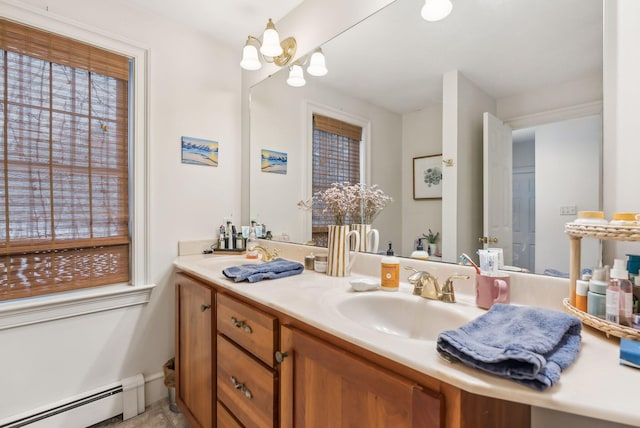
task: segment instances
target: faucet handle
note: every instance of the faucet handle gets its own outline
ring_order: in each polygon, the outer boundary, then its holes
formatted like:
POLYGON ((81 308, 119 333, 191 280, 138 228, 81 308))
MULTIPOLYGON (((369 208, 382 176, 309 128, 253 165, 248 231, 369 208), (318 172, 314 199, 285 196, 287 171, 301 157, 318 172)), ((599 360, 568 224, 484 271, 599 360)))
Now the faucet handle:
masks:
POLYGON ((469 275, 459 275, 455 274, 457 275, 452 275, 448 277, 444 285, 441 290, 442 296, 440 300, 444 302, 451 303, 455 303, 455 293, 454 288, 453 281, 457 279, 469 279, 469 275))

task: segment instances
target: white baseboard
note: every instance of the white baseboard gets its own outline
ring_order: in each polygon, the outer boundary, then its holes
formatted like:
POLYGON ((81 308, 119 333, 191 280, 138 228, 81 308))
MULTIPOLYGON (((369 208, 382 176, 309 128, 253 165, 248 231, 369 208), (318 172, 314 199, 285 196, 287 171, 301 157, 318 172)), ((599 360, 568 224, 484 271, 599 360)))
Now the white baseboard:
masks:
POLYGON ((168 391, 164 384, 164 375, 162 371, 146 376, 145 377, 145 397, 146 405, 148 406, 158 401, 162 400, 166 400, 168 397, 168 391))

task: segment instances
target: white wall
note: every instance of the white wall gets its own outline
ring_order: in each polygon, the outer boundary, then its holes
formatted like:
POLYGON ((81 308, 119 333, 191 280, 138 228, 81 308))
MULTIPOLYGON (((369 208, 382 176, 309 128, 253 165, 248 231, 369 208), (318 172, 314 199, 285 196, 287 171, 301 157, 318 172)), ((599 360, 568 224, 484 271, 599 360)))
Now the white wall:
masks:
MULTIPOLYGON (((115 310, 8 330, 0 331, 0 365, 3 369, 0 393, 0 419, 141 372, 147 376, 161 373, 163 363, 174 354, 174 301, 172 261, 177 254, 177 240, 210 237, 225 215, 231 213, 240 220, 240 74, 237 64, 238 52, 188 28, 119 1, 79 0, 28 0, 42 12, 48 6, 49 13, 77 21, 90 28, 134 41, 150 50, 149 62, 150 208, 150 280, 158 286, 153 291, 150 304, 142 307, 115 310), (219 168, 184 165, 180 162, 180 135, 213 139, 220 142, 219 168)), ((166 393, 160 378, 160 392, 166 393)), ((152 400, 160 398, 157 394, 147 398, 152 400)))
MULTIPOLYGON (((555 269, 566 273, 569 265, 569 239, 563 238, 565 222, 573 220, 575 216, 560 216, 560 206, 576 206, 578 211, 598 210, 600 202, 600 151, 601 117, 596 115, 549 124, 536 127, 535 142, 536 236, 535 259, 536 273, 543 273, 545 269, 555 269)), ((582 245, 582 268, 596 268, 600 259, 598 241, 585 239, 582 245)))
POLYGON ((283 71, 256 85, 251 90, 251 123, 252 137, 250 149, 250 182, 251 217, 255 216, 277 235, 287 232, 293 242, 304 242, 311 239, 310 233, 311 227, 310 222, 305 229, 302 222, 311 213, 296 208, 297 200, 310 198, 311 183, 309 117, 309 105, 333 110, 335 114, 346 115, 345 120, 371 124, 370 135, 365 136, 369 156, 370 174, 369 184, 376 184, 394 199, 374 221, 373 228, 379 228, 381 244, 391 240, 397 248, 401 244, 401 222, 395 221, 400 215, 402 204, 402 186, 400 170, 402 129, 400 116, 364 101, 348 97, 322 84, 321 78, 307 77, 307 83, 304 87, 294 88, 286 84, 287 73, 283 71), (287 175, 260 172, 260 153, 261 149, 269 149, 288 153, 287 175), (262 214, 259 207, 268 207, 262 214))
MULTIPOLYGON (((429 228, 434 232, 442 232, 442 200, 413 200, 413 158, 442 153, 442 107, 439 103, 418 111, 407 113, 402 116, 402 226, 403 246, 398 253, 407 256, 415 249, 414 239, 428 233, 429 228)), ((427 241, 423 239, 423 244, 426 252, 427 241)))
POLYGON ((472 255, 479 247, 478 238, 482 236, 482 208, 483 198, 482 183, 483 111, 495 114, 496 104, 494 100, 458 71, 456 70, 444 74, 443 97, 443 159, 453 159, 455 166, 443 168, 443 227, 442 242, 443 260, 455 263, 462 252, 472 255))
MULTIPOLYGON (((638 195, 637 187, 640 182, 640 145, 638 141, 638 113, 640 109, 640 56, 636 54, 638 40, 640 40, 640 26, 637 21, 640 14, 640 2, 633 0, 606 0, 604 4, 604 94, 603 177, 604 196, 603 201, 605 213, 609 218, 616 212, 640 211, 640 199, 638 195)), ((614 257, 623 258, 626 253, 639 253, 638 243, 623 243, 605 242, 605 260, 610 264, 614 257)))

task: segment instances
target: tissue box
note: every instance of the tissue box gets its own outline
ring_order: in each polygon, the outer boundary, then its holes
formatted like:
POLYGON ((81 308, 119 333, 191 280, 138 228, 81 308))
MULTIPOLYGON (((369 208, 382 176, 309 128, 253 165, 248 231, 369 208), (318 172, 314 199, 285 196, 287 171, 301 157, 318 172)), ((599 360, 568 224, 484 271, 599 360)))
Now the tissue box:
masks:
POLYGON ((620 364, 627 365, 636 368, 640 368, 640 341, 637 341, 624 338, 620 340, 620 364))

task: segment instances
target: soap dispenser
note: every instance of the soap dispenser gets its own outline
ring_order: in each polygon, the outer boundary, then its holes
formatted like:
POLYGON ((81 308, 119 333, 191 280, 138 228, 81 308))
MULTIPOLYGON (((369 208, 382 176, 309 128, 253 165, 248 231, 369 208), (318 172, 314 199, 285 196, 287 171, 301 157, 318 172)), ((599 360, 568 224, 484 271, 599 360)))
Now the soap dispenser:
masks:
POLYGON ((389 242, 389 247, 385 255, 381 261, 381 289, 387 291, 398 291, 399 287, 400 266, 398 258, 394 256, 391 242, 389 242))
POLYGON ((412 252, 411 256, 410 257, 415 259, 428 260, 429 256, 428 252, 424 250, 424 248, 422 244, 422 239, 424 238, 417 238, 417 243, 416 250, 412 252))

